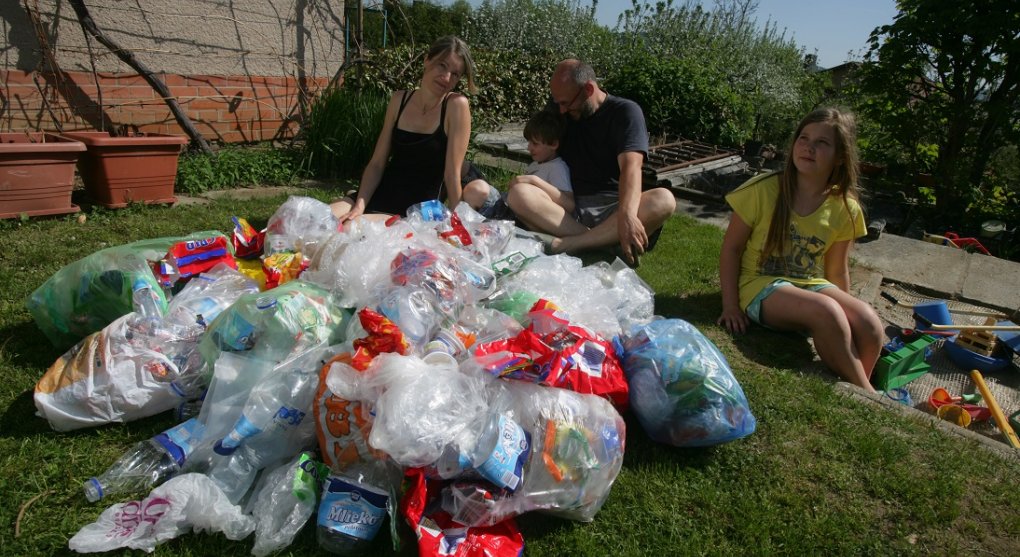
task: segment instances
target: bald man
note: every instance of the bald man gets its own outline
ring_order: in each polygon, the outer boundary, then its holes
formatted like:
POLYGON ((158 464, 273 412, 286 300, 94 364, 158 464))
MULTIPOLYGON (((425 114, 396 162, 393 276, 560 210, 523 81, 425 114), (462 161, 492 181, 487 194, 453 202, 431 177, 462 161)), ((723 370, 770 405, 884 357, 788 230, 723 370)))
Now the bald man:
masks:
MULTIPOLYGON (((675 199, 669 190, 661 188, 642 191, 642 168, 648 149, 648 135, 642 111, 633 101, 613 96, 600 89, 592 67, 576 59, 566 59, 557 64, 550 83, 552 102, 549 106, 566 117, 566 128, 558 153, 569 167, 574 195, 574 207, 565 206, 532 180, 514 180, 508 189, 507 204, 519 221, 532 230, 551 235, 545 246, 549 253, 572 253, 619 246, 619 252, 630 265, 637 264, 639 256, 654 245, 662 226, 675 210, 675 199)), ((466 192, 464 196, 467 201, 492 193, 466 192)))

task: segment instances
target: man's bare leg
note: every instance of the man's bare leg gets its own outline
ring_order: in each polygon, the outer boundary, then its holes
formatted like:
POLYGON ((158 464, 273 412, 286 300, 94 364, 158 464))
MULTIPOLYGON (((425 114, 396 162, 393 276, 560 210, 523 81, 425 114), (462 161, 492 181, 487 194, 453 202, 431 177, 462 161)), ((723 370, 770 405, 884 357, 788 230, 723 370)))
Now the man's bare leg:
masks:
MULTIPOLYGON (((614 213, 603 222, 591 229, 578 234, 570 235, 564 235, 552 241, 549 247, 550 253, 576 253, 595 249, 612 247, 619 245, 619 237, 617 219, 620 214, 614 213)), ((638 216, 645 228, 646 234, 650 235, 665 223, 675 210, 676 204, 672 192, 663 188, 656 188, 642 193, 638 211, 638 216)))

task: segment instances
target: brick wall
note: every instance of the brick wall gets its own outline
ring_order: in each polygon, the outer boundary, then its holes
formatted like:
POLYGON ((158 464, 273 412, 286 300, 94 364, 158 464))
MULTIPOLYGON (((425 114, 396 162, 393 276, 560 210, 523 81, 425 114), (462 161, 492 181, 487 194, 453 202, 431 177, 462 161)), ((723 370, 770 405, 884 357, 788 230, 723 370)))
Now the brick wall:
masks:
MULTIPOLYGON (((166 104, 138 74, 98 73, 69 71, 58 74, 43 72, 0 69, 0 131, 110 129, 127 126, 142 132, 184 135, 166 104)), ((327 84, 328 78, 308 78, 303 86, 294 77, 266 77, 159 74, 184 111, 207 140, 229 143, 260 141, 292 137, 297 130, 303 101, 302 88, 312 95, 327 84)))

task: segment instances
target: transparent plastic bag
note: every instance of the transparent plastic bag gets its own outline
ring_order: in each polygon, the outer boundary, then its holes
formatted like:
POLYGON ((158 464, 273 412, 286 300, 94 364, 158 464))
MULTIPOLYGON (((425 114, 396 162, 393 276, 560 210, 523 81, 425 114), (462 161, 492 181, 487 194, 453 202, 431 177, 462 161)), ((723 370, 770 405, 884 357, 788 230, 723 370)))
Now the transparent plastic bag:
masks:
POLYGON ((291 196, 276 210, 267 223, 264 244, 264 255, 270 255, 280 252, 300 252, 309 256, 315 252, 325 240, 338 231, 338 221, 332 213, 329 205, 313 198, 301 196, 291 196))
POLYGON ((390 263, 399 252, 409 246, 418 245, 420 240, 411 227, 402 219, 388 226, 380 222, 358 219, 348 223, 341 233, 329 236, 311 259, 308 267, 301 276, 303 280, 319 285, 333 293, 338 304, 344 307, 374 306, 380 294, 378 285, 390 285, 390 263))
MULTIPOLYGON (((463 375, 454 365, 433 365, 415 356, 402 356, 390 353, 378 355, 367 371, 367 383, 382 392, 374 402, 375 416, 369 440, 371 447, 388 453, 400 466, 411 467, 425 466, 436 462, 448 446, 465 453, 473 449, 473 444, 488 413, 488 403, 484 377, 463 375)), ((342 386, 334 387, 327 376, 327 382, 335 392, 344 391, 342 386)))
POLYGON ((241 508, 229 502, 218 487, 206 476, 199 474, 185 474, 171 479, 155 489, 143 500, 115 504, 106 509, 94 523, 85 526, 70 539, 69 548, 80 553, 101 552, 123 548, 140 549, 152 553, 157 545, 190 532, 221 532, 230 540, 242 540, 255 529, 255 520, 243 513, 241 508))
POLYGON ((291 460, 277 467, 267 474, 263 475, 255 489, 254 494, 246 506, 246 513, 251 514, 256 523, 255 538, 252 555, 262 557, 280 550, 290 545, 316 509, 316 497, 318 487, 316 463, 310 459, 308 453, 301 453, 291 460))
POLYGON ((754 433, 756 422, 745 395, 721 352, 691 324, 679 319, 663 319, 632 328, 623 340, 624 353, 622 360, 630 385, 630 404, 647 434, 655 441, 681 447, 698 447, 722 444, 754 433))
POLYGON ((211 374, 211 363, 216 361, 221 351, 250 351, 252 356, 278 363, 319 344, 333 344, 343 341, 342 336, 351 315, 349 311, 338 307, 329 292, 316 285, 295 279, 269 291, 242 295, 209 325, 198 346, 207 366, 207 374, 211 374))
POLYGON ((513 491, 488 483, 474 480, 450 482, 443 488, 442 506, 456 521, 469 526, 493 525, 517 515, 536 510, 579 521, 591 521, 603 505, 622 466, 625 444, 626 428, 622 417, 604 398, 560 389, 513 381, 493 383, 495 406, 501 415, 512 418, 527 433, 528 457, 524 463, 522 483, 513 491))
POLYGON ((499 285, 504 296, 512 296, 519 292, 525 292, 549 300, 568 314, 573 322, 591 329, 606 339, 621 334, 629 324, 646 322, 653 317, 654 293, 634 271, 621 264, 610 265, 604 261, 583 267, 581 260, 575 257, 562 254, 535 258, 517 272, 502 279, 499 285))

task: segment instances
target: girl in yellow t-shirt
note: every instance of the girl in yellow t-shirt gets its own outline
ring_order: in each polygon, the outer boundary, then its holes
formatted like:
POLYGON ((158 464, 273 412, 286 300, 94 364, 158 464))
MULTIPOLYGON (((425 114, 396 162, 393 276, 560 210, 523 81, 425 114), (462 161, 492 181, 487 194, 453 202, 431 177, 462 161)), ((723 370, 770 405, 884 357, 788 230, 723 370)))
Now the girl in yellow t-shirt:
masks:
POLYGON ((853 114, 833 108, 822 108, 809 113, 799 124, 783 171, 748 181, 725 197, 734 211, 724 238, 720 261, 723 310, 717 322, 732 332, 744 332, 751 320, 774 329, 806 332, 812 336, 816 349, 823 362, 843 378, 871 392, 870 376, 880 354, 883 337, 882 323, 871 305, 849 294, 849 251, 854 239, 866 234, 862 211, 858 202, 856 128, 853 114))

